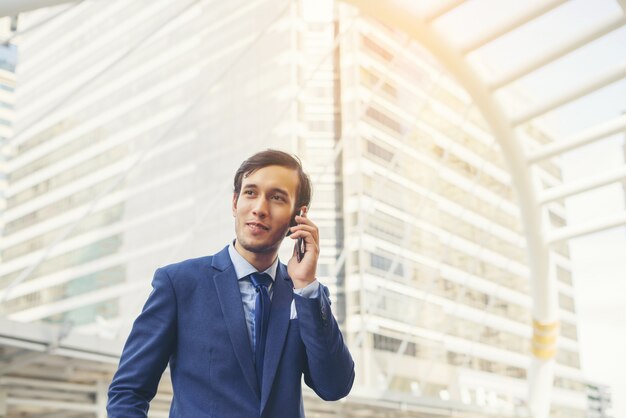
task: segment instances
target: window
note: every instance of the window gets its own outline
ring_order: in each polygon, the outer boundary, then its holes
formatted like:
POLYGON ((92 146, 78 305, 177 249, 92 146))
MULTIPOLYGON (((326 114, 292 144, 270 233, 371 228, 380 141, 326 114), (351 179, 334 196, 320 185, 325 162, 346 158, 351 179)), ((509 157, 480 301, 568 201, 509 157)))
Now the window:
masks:
MULTIPOLYGON (((383 271, 389 271, 393 264, 393 260, 383 256, 375 254, 370 253, 370 266, 383 271)), ((397 263, 394 273, 401 276, 403 275, 403 267, 402 263, 397 263)))
MULTIPOLYGON (((393 352, 397 353, 400 348, 402 344, 402 340, 395 338, 382 335, 375 333, 373 335, 373 341, 374 349, 385 351, 393 352)), ((417 354, 417 345, 413 342, 407 342, 404 350, 402 354, 407 356, 411 356, 415 357, 417 354)))
POLYGON ((385 61, 391 61, 393 58, 393 54, 389 51, 370 38, 364 35, 361 35, 362 44, 365 48, 384 60, 385 61))
POLYGON ((402 124, 391 117, 376 109, 372 107, 368 107, 366 111, 366 116, 383 125, 387 127, 400 135, 404 135, 406 131, 402 124))
POLYGON ((380 158, 387 162, 389 162, 393 159, 394 153, 379 145, 375 143, 370 140, 367 140, 367 152, 370 154, 380 158))

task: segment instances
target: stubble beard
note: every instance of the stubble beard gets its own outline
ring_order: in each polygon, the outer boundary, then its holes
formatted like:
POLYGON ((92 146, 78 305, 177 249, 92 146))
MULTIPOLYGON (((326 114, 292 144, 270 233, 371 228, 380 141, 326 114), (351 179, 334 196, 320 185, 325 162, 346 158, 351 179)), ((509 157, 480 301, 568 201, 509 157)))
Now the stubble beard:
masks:
MULTIPOLYGON (((244 235, 237 231, 237 240, 243 249, 252 253, 263 254, 270 253, 278 250, 283 240, 286 235, 288 229, 288 225, 283 228, 284 230, 282 234, 278 234, 273 241, 268 244, 261 243, 259 244, 253 244, 247 241, 245 237, 241 236, 244 235)), ((246 225, 243 225, 242 229, 246 229, 246 225)))

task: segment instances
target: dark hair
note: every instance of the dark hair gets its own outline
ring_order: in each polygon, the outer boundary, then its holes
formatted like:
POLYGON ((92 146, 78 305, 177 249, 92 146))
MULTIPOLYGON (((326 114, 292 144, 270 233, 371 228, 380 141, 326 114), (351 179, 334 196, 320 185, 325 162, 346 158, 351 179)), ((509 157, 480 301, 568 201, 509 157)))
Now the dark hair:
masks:
POLYGON ((257 153, 247 159, 241 164, 236 173, 234 179, 234 193, 239 196, 241 189, 243 179, 257 170, 268 166, 275 165, 295 170, 297 171, 299 181, 296 193, 296 201, 295 210, 303 206, 309 206, 311 198, 312 190, 310 179, 308 175, 303 171, 300 159, 296 156, 282 151, 272 149, 268 149, 257 153))

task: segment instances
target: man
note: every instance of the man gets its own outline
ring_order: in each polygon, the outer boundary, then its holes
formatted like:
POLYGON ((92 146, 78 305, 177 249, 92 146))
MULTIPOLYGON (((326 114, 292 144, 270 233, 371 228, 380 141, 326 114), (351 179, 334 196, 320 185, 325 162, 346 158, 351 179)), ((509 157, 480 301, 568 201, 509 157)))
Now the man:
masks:
POLYGON ((297 159, 281 151, 267 150, 254 155, 242 163, 235 176, 232 212, 235 219, 236 239, 217 254, 185 261, 157 269, 152 283, 153 289, 126 342, 117 371, 110 386, 107 409, 109 418, 145 417, 165 367, 169 361, 173 390, 170 417, 209 417, 228 418, 241 417, 284 418, 303 417, 301 378, 324 400, 337 400, 349 394, 354 378, 354 364, 330 309, 328 290, 315 279, 319 249, 319 231, 313 222, 305 216, 311 194, 310 182, 297 159), (296 250, 286 266, 277 259, 278 248, 289 231, 292 240, 303 238, 305 253, 299 262, 296 250))

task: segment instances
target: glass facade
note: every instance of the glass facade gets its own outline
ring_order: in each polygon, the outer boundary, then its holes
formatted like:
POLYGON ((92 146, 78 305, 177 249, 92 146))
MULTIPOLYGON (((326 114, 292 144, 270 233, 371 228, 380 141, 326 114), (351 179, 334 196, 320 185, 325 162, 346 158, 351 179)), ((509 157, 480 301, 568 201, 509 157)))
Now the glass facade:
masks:
MULTIPOLYGON (((11 319, 26 321, 71 322, 80 332, 97 333, 102 322, 124 334, 149 292, 152 273, 160 265, 220 250, 234 236, 228 215, 232 192, 232 177, 243 156, 270 146, 291 149, 298 144, 292 129, 296 124, 295 102, 287 100, 297 82, 296 64, 290 52, 298 43, 291 2, 269 0, 252 2, 134 2, 131 6, 122 1, 81 4, 69 9, 21 41, 19 53, 16 133, 3 148, 13 156, 7 163, 6 211, 1 215, 5 226, 0 251, 3 261, 0 271, 0 286, 11 289, 2 308, 11 319)), ((51 11, 43 10, 23 16, 22 27, 34 24, 51 11)), ((327 227, 336 230, 332 221, 327 227)))

